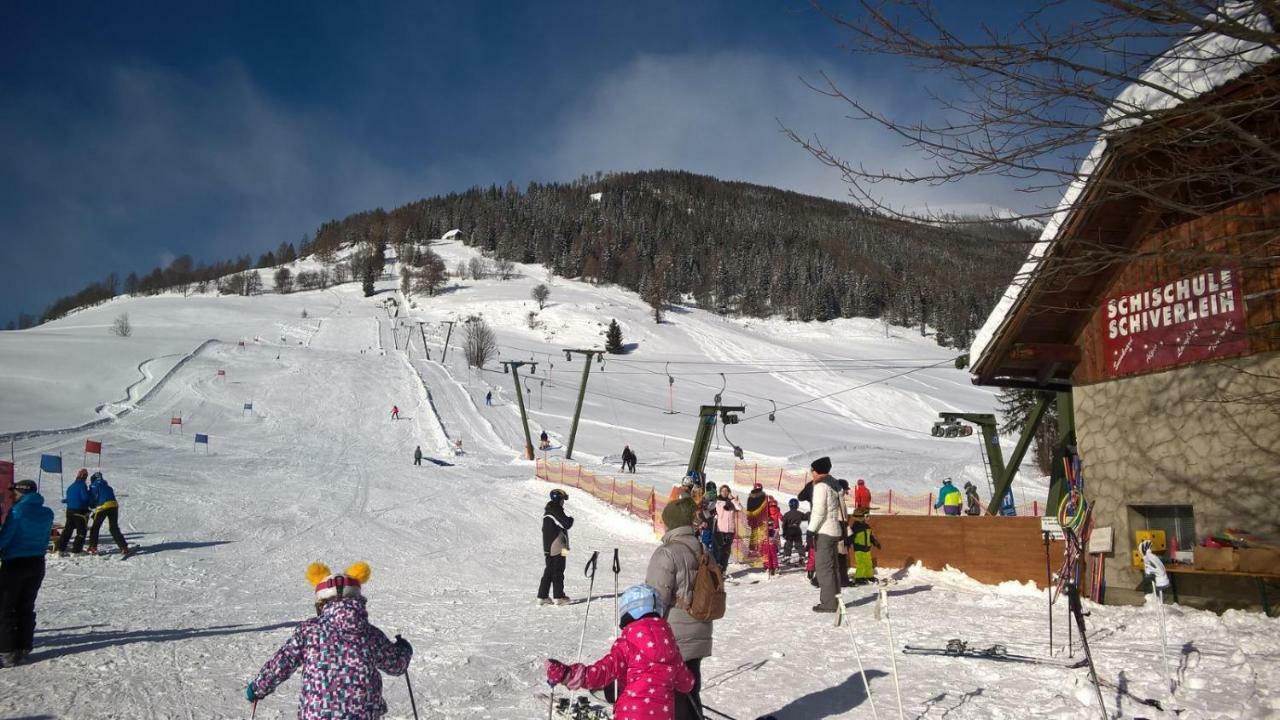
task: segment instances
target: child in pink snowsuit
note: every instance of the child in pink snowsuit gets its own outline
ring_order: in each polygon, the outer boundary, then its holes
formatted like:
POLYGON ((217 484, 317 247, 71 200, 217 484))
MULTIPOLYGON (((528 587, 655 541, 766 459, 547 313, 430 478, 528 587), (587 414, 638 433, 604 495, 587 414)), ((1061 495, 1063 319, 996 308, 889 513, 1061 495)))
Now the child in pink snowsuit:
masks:
POLYGON ((562 683, 571 690, 604 688, 615 680, 621 680, 621 687, 614 711, 614 720, 674 720, 676 702, 694 702, 685 695, 694 688, 694 675, 685 665, 671 628, 661 615, 661 603, 654 588, 647 585, 637 585, 624 592, 620 601, 620 625, 623 631, 606 656, 589 666, 578 663, 567 665, 551 658, 546 661, 547 682, 552 686, 562 683))
POLYGON ((305 620, 296 627, 288 640, 262 668, 245 690, 247 700, 254 703, 265 697, 302 666, 302 683, 298 713, 299 720, 320 720, 334 718, 349 720, 379 720, 388 710, 382 695, 381 672, 399 676, 406 672, 412 653, 409 643, 399 637, 394 643, 381 631, 369 623, 360 587, 369 577, 369 567, 361 561, 353 565, 342 575, 332 574, 326 566, 315 562, 307 569, 307 576, 316 589, 317 617, 305 620))
POLYGON ((763 560, 763 566, 769 576, 775 575, 778 567, 778 532, 781 521, 781 514, 776 499, 770 496, 767 500, 766 517, 766 535, 761 545, 761 553, 763 560))

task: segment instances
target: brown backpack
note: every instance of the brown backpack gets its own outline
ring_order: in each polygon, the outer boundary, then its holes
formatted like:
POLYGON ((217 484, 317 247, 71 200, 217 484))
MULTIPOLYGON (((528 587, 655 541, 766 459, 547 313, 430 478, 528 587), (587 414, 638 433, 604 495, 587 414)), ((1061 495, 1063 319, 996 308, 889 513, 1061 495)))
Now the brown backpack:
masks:
POLYGON ((679 599, 676 604, 696 620, 706 622, 723 618, 726 610, 726 595, 722 570, 719 565, 710 558, 708 552, 702 551, 699 555, 698 567, 692 585, 691 599, 687 603, 679 599))

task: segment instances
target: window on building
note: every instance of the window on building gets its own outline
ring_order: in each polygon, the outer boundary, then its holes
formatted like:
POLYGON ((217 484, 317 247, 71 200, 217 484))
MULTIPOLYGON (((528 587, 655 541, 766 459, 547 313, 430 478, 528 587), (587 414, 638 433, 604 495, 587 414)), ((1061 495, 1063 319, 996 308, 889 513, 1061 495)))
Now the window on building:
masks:
MULTIPOLYGON (((1196 535, 1193 508, 1189 505, 1130 505, 1129 509, 1130 515, 1130 528, 1133 533, 1143 529, 1164 530, 1168 549, 1165 554, 1174 549, 1190 551, 1196 543, 1196 535)), ((1133 542, 1132 532, 1128 541, 1133 542)))

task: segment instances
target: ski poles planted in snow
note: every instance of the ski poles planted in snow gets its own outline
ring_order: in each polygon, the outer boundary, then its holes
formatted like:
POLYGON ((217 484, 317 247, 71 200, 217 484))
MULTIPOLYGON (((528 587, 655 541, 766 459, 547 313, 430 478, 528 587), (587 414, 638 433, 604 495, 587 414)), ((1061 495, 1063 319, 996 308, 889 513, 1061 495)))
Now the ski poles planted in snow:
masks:
POLYGON ((847 621, 845 604, 842 593, 837 593, 837 599, 838 607, 836 621, 837 626, 843 623, 848 629, 850 640, 855 652, 855 657, 858 665, 859 673, 864 684, 867 700, 871 707, 873 718, 879 720, 878 712, 872 696, 861 654, 859 645, 851 623, 847 621))
POLYGON ((582 653, 591 605, 598 558, 598 551, 593 551, 591 556, 584 568, 584 576, 589 578, 589 588, 586 606, 577 654, 576 662, 580 663, 582 659, 582 653))
POLYGON ((896 644, 894 639, 892 625, 888 608, 886 584, 879 584, 878 589, 878 597, 875 611, 877 619, 884 621, 887 632, 894 685, 899 712, 899 720, 904 720, 904 709, 901 694, 899 676, 896 661, 896 644))
POLYGON ((1173 694, 1176 686, 1174 677, 1170 671, 1168 657, 1167 636, 1164 611, 1163 590, 1171 584, 1163 563, 1151 550, 1151 540, 1144 540, 1140 546, 1144 567, 1144 575, 1150 579, 1158 608, 1162 647, 1162 657, 1165 674, 1168 679, 1168 686, 1170 705, 1172 705, 1173 694))

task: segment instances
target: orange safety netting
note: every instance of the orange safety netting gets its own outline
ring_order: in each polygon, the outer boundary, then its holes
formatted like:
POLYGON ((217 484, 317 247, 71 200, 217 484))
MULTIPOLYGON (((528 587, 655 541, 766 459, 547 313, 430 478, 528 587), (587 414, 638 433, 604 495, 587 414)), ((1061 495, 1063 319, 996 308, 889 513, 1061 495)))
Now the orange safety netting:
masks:
POLYGON ((652 523, 661 515, 655 514, 655 495, 653 489, 646 486, 637 486, 633 480, 621 481, 612 477, 601 476, 574 463, 555 462, 539 459, 536 463, 535 477, 546 482, 572 487, 586 492, 596 498, 616 508, 652 523))

